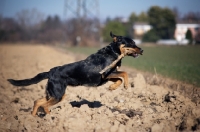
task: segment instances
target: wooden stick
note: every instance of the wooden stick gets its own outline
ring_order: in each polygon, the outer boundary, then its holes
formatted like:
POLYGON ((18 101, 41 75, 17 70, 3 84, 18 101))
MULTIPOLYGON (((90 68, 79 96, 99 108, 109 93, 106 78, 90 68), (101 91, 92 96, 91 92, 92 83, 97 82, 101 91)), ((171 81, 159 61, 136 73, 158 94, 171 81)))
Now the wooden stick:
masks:
POLYGON ((99 72, 101 74, 102 74, 107 70, 115 66, 119 60, 120 61, 125 55, 126 54, 120 54, 122 55, 118 56, 119 57, 108 66, 104 68, 104 69, 99 72))
POLYGON ((101 74, 102 74, 107 70, 115 66, 117 63, 119 61, 125 56, 130 53, 135 52, 135 50, 131 48, 125 48, 124 45, 121 45, 120 48, 121 53, 120 57, 119 55, 117 59, 108 66, 104 68, 104 69, 99 72, 101 74))

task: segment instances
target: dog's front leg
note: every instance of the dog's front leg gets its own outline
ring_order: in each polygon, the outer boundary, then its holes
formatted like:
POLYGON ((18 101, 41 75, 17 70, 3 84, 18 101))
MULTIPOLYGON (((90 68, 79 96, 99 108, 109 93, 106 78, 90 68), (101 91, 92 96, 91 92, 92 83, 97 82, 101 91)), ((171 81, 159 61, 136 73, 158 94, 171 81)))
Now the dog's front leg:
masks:
POLYGON ((112 82, 113 79, 117 79, 116 83, 117 81, 117 85, 115 82, 115 85, 111 85, 110 88, 110 90, 118 89, 116 88, 121 84, 119 80, 122 78, 124 79, 124 88, 127 89, 128 87, 128 74, 126 72, 120 71, 116 71, 118 72, 114 72, 110 74, 107 78, 108 80, 109 78, 112 82))
POLYGON ((114 82, 115 83, 109 86, 109 90, 114 90, 118 88, 122 83, 122 79, 120 78, 112 78, 109 80, 114 82))

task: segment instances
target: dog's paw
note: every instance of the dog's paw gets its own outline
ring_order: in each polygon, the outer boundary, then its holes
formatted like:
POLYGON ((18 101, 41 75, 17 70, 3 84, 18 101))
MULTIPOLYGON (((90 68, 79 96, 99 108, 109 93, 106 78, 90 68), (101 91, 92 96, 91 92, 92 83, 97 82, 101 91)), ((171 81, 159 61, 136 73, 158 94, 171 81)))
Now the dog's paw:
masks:
POLYGON ((128 89, 128 85, 124 85, 124 89, 128 90, 126 89, 128 89))
POLYGON ((111 91, 116 89, 115 88, 109 87, 110 92, 111 91))
POLYGON ((117 89, 117 88, 115 84, 113 84, 109 86, 109 90, 112 90, 110 91, 115 90, 117 89))

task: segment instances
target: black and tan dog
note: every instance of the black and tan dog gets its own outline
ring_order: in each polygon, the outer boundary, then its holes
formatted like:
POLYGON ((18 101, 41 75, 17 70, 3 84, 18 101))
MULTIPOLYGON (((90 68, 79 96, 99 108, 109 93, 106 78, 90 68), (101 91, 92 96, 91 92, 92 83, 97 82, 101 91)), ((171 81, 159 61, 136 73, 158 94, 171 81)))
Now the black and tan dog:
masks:
POLYGON ((46 90, 46 97, 35 101, 34 104, 32 115, 35 116, 39 107, 43 107, 46 114, 50 113, 48 109, 51 106, 59 102, 64 98, 65 92, 67 85, 74 86, 84 85, 87 86, 97 86, 101 85, 105 83, 109 80, 115 82, 108 88, 111 90, 115 90, 118 86, 122 84, 122 77, 124 81, 124 88, 128 89, 128 76, 126 72, 121 71, 117 71, 117 67, 121 67, 121 59, 116 65, 109 69, 104 72, 102 76, 99 72, 116 60, 121 53, 127 48, 129 51, 128 56, 137 57, 140 53, 142 56, 143 50, 135 45, 135 42, 131 39, 126 37, 114 35, 111 31, 110 35, 114 41, 107 46, 97 51, 97 53, 91 55, 84 60, 65 65, 52 68, 49 72, 40 73, 34 77, 29 79, 19 80, 7 79, 10 83, 16 86, 26 86, 37 83, 44 79, 48 79, 46 90))

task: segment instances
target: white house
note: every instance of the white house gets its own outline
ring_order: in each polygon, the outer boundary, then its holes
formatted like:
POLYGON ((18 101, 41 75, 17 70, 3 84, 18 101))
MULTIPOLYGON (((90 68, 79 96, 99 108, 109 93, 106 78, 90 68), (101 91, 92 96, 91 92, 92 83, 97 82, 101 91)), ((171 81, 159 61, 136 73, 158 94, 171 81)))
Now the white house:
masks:
POLYGON ((181 41, 183 41, 186 37, 186 33, 188 29, 190 29, 192 33, 193 37, 194 38, 196 34, 195 28, 196 29, 200 27, 200 24, 190 24, 182 23, 184 24, 179 23, 175 25, 177 26, 176 27, 174 36, 176 40, 180 42, 181 41))
MULTIPOLYGON (((193 37, 194 38, 196 34, 196 29, 199 28, 200 28, 200 24, 181 23, 177 23, 176 25, 175 34, 174 32, 174 37, 178 43, 183 43, 181 42, 185 43, 186 35, 187 30, 190 29, 192 33, 193 37)), ((152 28, 152 26, 146 23, 135 23, 133 26, 134 32, 134 34, 137 38, 137 36, 141 36, 152 28)))
POLYGON ((140 36, 142 35, 148 31, 152 28, 152 26, 146 23, 136 23, 133 25, 134 33, 135 35, 140 36))

